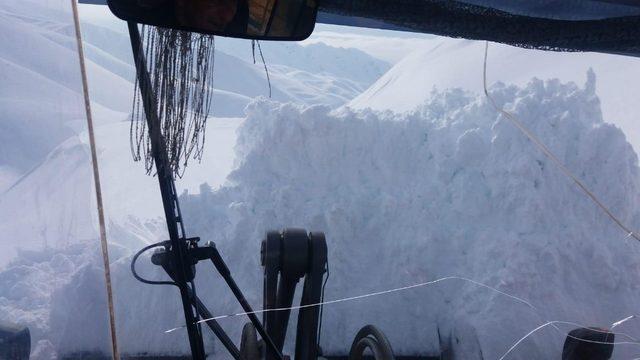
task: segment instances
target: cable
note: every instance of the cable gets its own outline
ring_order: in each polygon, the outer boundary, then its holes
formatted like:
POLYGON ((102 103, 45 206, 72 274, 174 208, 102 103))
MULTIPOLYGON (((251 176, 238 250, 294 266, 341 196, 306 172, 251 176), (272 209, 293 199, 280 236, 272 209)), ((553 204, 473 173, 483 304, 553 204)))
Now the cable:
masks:
MULTIPOLYGON (((325 290, 330 274, 329 269, 329 263, 327 258, 326 265, 326 272, 327 274, 323 283, 321 293, 321 297, 320 302, 322 303, 324 302, 325 290)), ((323 306, 320 306, 319 317, 319 322, 317 340, 317 346, 320 347, 320 341, 322 332, 323 306)))
POLYGON ((150 249, 163 246, 167 246, 171 241, 164 241, 149 245, 143 248, 134 255, 132 259, 130 267, 131 267, 131 271, 134 277, 139 281, 146 284, 155 285, 171 285, 178 286, 178 284, 172 281, 160 281, 148 280, 138 275, 136 270, 135 265, 139 256, 150 249))
MULTIPOLYGON (((399 292, 430 285, 450 280, 460 280, 471 283, 478 286, 483 287, 515 300, 526 305, 530 308, 537 314, 538 309, 529 302, 516 296, 507 293, 485 284, 467 278, 456 276, 448 276, 439 279, 391 289, 354 296, 325 301, 319 303, 300 305, 289 307, 264 309, 251 312, 245 312, 222 315, 200 320, 200 322, 206 322, 212 320, 216 320, 253 314, 259 314, 271 312, 276 312, 294 310, 345 302, 352 301, 382 295, 399 292)), ((185 325, 167 330, 164 332, 169 333, 185 327, 185 325)))
POLYGON ((268 84, 269 92, 269 98, 273 97, 272 96, 272 90, 269 73, 263 54, 260 44, 261 43, 257 40, 252 40, 251 44, 252 46, 252 51, 253 61, 254 65, 256 63, 255 52, 256 45, 257 45, 259 52, 264 68, 268 84))
POLYGON ((619 227, 626 232, 628 236, 640 241, 640 236, 634 232, 612 213, 597 197, 552 153, 540 139, 534 134, 512 114, 499 107, 489 93, 487 87, 487 63, 489 42, 487 41, 485 45, 483 73, 483 85, 484 93, 492 106, 500 113, 508 119, 530 140, 569 178, 619 227))

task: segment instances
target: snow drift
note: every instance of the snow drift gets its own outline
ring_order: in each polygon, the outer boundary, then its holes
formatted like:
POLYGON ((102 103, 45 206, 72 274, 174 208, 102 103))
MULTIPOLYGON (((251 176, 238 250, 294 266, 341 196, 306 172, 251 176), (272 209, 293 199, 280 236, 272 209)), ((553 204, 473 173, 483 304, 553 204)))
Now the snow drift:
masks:
MULTIPOLYGON (((261 282, 259 243, 266 230, 294 226, 326 232, 329 244, 330 277, 326 295, 327 300, 382 290, 453 275, 469 277, 530 301, 537 310, 484 288, 456 280, 396 294, 325 307, 321 345, 327 354, 345 353, 358 327, 373 322, 386 332, 398 354, 434 354, 448 344, 459 359, 498 359, 519 337, 548 320, 565 320, 603 328, 636 311, 640 294, 637 244, 627 242, 624 235, 504 118, 479 97, 459 90, 433 91, 420 110, 403 116, 366 110, 333 112, 325 107, 302 108, 265 101, 253 102, 238 135, 236 167, 223 187, 214 191, 204 185, 198 195, 182 195, 182 203, 189 234, 215 241, 254 307, 260 306, 261 282)), ((640 176, 637 157, 619 129, 603 121, 592 73, 583 89, 569 82, 533 80, 523 87, 496 84, 491 90, 497 102, 517 115, 624 221, 635 228, 640 221, 640 176)), ((183 323, 176 289, 139 284, 130 276, 128 251, 114 248, 122 256, 112 264, 116 298, 116 320, 122 352, 187 353, 188 347, 184 331, 167 334, 163 331, 183 323)), ((89 318, 92 311, 81 304, 93 304, 98 293, 77 290, 78 284, 68 283, 53 294, 50 327, 60 323, 81 325, 84 334, 98 334, 106 328, 106 318, 89 318)), ((199 294, 217 315, 240 310, 207 263, 198 268, 199 294)), ((511 355, 512 359, 559 359, 564 334, 548 328, 526 341, 511 355)), ((89 348, 109 351, 95 339, 72 332, 53 335, 44 331, 40 334, 63 353, 89 348)), ((237 340, 243 320, 236 318, 223 322, 237 340)), ((155 279, 163 276, 143 259, 139 271, 155 279)), ((100 277, 101 273, 82 266, 73 276, 78 278, 100 277)), ((636 346, 617 346, 616 359, 637 352, 636 346)), ((619 330, 632 335, 640 332, 640 323, 628 322, 619 330)), ((220 350, 208 335, 207 347, 211 353, 220 350)))

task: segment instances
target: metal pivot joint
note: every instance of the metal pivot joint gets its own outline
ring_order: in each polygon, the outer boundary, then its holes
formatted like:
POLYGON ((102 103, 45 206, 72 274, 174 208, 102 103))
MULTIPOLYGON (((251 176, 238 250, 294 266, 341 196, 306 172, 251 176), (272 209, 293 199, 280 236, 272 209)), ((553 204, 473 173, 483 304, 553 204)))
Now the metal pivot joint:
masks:
MULTIPOLYGON (((290 312, 297 283, 304 277, 303 289, 300 305, 320 304, 322 295, 322 283, 327 263, 327 245, 323 232, 309 233, 301 229, 286 229, 281 232, 269 232, 262 244, 261 251, 261 261, 264 268, 264 284, 263 309, 279 309, 275 311, 268 311, 263 314, 263 321, 268 333, 274 341, 280 352, 283 347, 289 322, 290 312)), ((295 355, 295 360, 315 360, 318 355, 318 332, 320 305, 300 308, 297 324, 295 355)), ((269 355, 266 360, 274 360, 269 355)))

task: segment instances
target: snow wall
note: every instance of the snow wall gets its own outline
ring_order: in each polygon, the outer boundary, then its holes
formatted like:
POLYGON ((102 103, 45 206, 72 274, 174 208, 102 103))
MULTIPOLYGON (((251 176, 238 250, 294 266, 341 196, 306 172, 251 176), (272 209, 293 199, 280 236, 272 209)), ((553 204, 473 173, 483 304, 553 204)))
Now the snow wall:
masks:
MULTIPOLYGON (((237 137, 236 166, 224 187, 214 191, 203 185, 199 195, 182 194, 181 201, 189 235, 215 241, 254 308, 261 307, 262 275, 259 260, 260 241, 267 230, 296 226, 327 233, 330 273, 325 299, 329 300, 402 286, 449 276, 464 276, 530 301, 535 310, 511 298, 458 279, 407 291, 324 307, 321 344, 326 354, 346 353, 357 330, 366 323, 376 324, 387 334, 397 354, 435 354, 442 344, 451 344, 457 359, 497 359, 523 335, 548 320, 561 320, 608 328, 614 321, 636 313, 640 300, 638 248, 506 119, 498 114, 483 98, 460 90, 434 91, 419 111, 405 116, 362 110, 331 111, 326 107, 304 108, 262 100, 251 103, 237 137)), ((592 72, 588 74, 585 87, 535 79, 523 88, 498 84, 490 90, 499 105, 513 112, 626 223, 636 228, 640 222, 640 177, 637 157, 619 129, 603 121, 592 72)), ((47 327, 36 335, 61 351, 72 352, 90 349, 109 352, 96 337, 108 336, 105 313, 85 304, 100 304, 94 297, 104 298, 103 290, 86 291, 103 277, 99 261, 92 261, 92 251, 85 251, 86 266, 68 265, 77 262, 75 253, 59 253, 49 259, 24 256, 0 276, 0 287, 12 286, 8 271, 64 273, 67 268, 79 269, 68 276, 77 281, 55 287, 47 327)), ((136 283, 129 271, 130 251, 112 248, 118 337, 123 353, 187 353, 186 331, 163 332, 184 323, 175 288, 136 283)), ((198 293, 216 316, 241 310, 208 263, 198 267, 198 293)), ((559 359, 565 334, 549 326, 527 339, 510 355, 509 359, 559 359)), ((231 318, 220 322, 238 340, 245 318, 231 318)), ((161 274, 143 257, 138 269, 146 277, 160 279, 161 274)), ((613 357, 623 359, 640 351, 636 345, 619 345, 613 357)), ((29 308, 19 301, 2 299, 0 312, 29 308)), ((617 330, 633 335, 640 331, 640 322, 629 321, 617 330)), ((221 356, 225 350, 207 333, 207 350, 221 356)), ((49 282, 48 277, 21 276, 23 280, 49 282)), ((126 236, 126 231, 111 231, 110 237, 126 236)), ((559 324, 562 332, 573 327, 559 324)), ((36 282, 24 287, 39 288, 36 282)))

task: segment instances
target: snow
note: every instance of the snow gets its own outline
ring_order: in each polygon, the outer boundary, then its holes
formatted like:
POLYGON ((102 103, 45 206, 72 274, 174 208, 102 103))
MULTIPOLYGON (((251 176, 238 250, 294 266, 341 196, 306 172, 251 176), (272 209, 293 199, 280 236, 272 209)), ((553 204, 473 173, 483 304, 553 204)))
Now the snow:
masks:
MULTIPOLYGON (((32 249, 94 239, 96 232, 94 197, 86 134, 86 125, 69 3, 57 1, 38 2, 27 0, 23 2, 8 1, 0 4, 3 31, 0 40, 3 50, 0 56, 0 101, 3 111, 0 115, 0 213, 8 219, 19 215, 17 221, 0 221, 5 239, 20 237, 28 239, 10 244, 0 257, 0 267, 14 257, 18 248, 32 249)), ((148 234, 138 225, 162 215, 156 181, 144 175, 140 166, 130 161, 127 120, 131 105, 133 70, 129 40, 125 33, 99 24, 83 24, 93 116, 95 121, 108 221, 136 231, 143 242, 155 240, 156 232, 148 234), (131 188, 145 189, 133 194, 131 188)), ((317 45, 309 47, 295 46, 266 46, 274 99, 308 104, 321 103, 337 107, 355 97, 388 68, 387 64, 358 51, 317 45), (345 59, 352 57, 350 66, 332 67, 329 59, 345 59), (308 59, 315 58, 316 62, 293 62, 287 59, 298 55, 308 59), (322 71, 315 70, 324 64, 322 71)), ((189 176, 178 182, 178 188, 196 192, 204 181, 215 187, 224 181, 232 166, 235 130, 244 115, 244 109, 253 97, 268 95, 268 85, 262 64, 253 64, 249 58, 250 42, 235 42, 227 47, 238 50, 243 45, 247 55, 244 60, 217 50, 213 113, 216 117, 209 122, 208 149, 203 165, 193 164, 189 176)))
MULTIPOLYGON (((0 164, 9 165, 23 173, 39 163, 52 149, 70 136, 82 131, 75 120, 84 118, 75 40, 70 11, 66 2, 25 0, 21 2, 7 1, 0 3, 0 40, 3 50, 0 56, 0 79, 3 85, 0 89, 0 103, 4 112, 0 115, 0 164), (17 143, 30 143, 30 148, 18 147, 17 143), (42 131, 31 131, 38 127, 42 131)), ((350 100, 364 90, 389 68, 387 64, 357 50, 325 46, 264 45, 264 53, 269 67, 274 100, 293 101, 310 105, 320 103, 337 107, 350 100), (333 65, 338 59, 341 66, 333 65)), ((129 39, 123 22, 112 18, 107 24, 116 23, 120 26, 111 27, 98 24, 82 23, 93 111, 104 115, 96 117, 103 122, 121 121, 121 112, 128 113, 131 108, 133 69, 129 39)), ((252 63, 249 40, 235 41, 220 39, 217 43, 220 49, 216 55, 216 73, 212 115, 219 117, 244 117, 244 108, 254 96, 268 96, 269 92, 263 65, 252 63), (225 54, 224 48, 237 56, 225 54)), ((88 9, 96 6, 81 6, 82 14, 88 9)))
MULTIPOLYGON (((347 79, 360 85, 369 86, 389 69, 389 64, 385 61, 379 60, 377 56, 368 54, 360 49, 327 44, 323 38, 319 38, 314 34, 312 39, 322 39, 323 41, 297 43, 281 42, 262 42, 261 46, 267 65, 274 64, 281 65, 319 75, 327 75, 338 78, 347 79), (355 63, 359 66, 348 66, 355 63)), ((216 44, 218 50, 241 59, 246 58, 251 53, 245 40, 225 38, 216 44)), ((258 61, 260 54, 255 54, 258 61)))
MULTIPOLYGON (((92 217, 95 216, 94 203, 87 200, 87 194, 92 194, 92 178, 90 165, 90 155, 85 147, 80 146, 77 138, 72 138, 56 148, 49 156, 42 165, 34 169, 29 175, 20 179, 6 191, 0 199, 0 216, 11 221, 0 222, 0 231, 8 238, 13 238, 20 243, 20 248, 33 250, 44 247, 63 247, 71 243, 85 242, 89 239, 95 239, 96 233, 92 217)), ((18 246, 7 246, 1 255, 2 264, 15 257, 18 246)))
MULTIPOLYGON (((26 0, 19 7, 10 2, 2 7, 3 11, 0 15, 0 30, 2 34, 1 40, 3 45, 2 58, 6 61, 12 62, 44 76, 60 85, 78 93, 81 89, 80 77, 75 67, 70 67, 69 63, 77 64, 78 60, 71 14, 62 10, 52 11, 46 16, 40 13, 29 13, 26 9, 42 9, 44 5, 32 1, 26 0), (37 53, 44 56, 33 56, 35 51, 30 49, 37 49, 37 53)), ((103 106, 119 111, 128 111, 132 90, 126 80, 104 69, 89 61, 87 65, 92 77, 91 91, 92 100, 103 106), (114 87, 120 91, 113 91, 114 87)), ((21 85, 18 89, 31 87, 28 82, 21 85)))
MULTIPOLYGON (((320 106, 306 108, 264 100, 253 103, 239 131, 236 148, 238 165, 221 188, 180 197, 190 234, 215 241, 251 303, 258 306, 262 279, 259 263, 259 242, 265 231, 293 225, 327 232, 331 276, 325 297, 329 300, 397 287, 453 275, 471 278, 532 302, 536 310, 486 289, 456 280, 406 292, 326 307, 321 347, 328 353, 345 353, 358 327, 372 322, 385 331, 398 354, 433 354, 449 342, 458 358, 470 359, 481 350, 484 359, 497 359, 520 337, 547 320, 567 320, 591 326, 610 326, 613 322, 634 313, 640 291, 636 281, 639 272, 637 244, 625 241, 625 235, 510 124, 480 97, 458 90, 433 92, 418 112, 406 115, 347 110, 336 111, 320 106)), ((627 224, 639 223, 640 176, 637 157, 619 129, 603 121, 592 78, 583 89, 569 82, 533 80, 524 87, 497 85, 491 91, 497 102, 520 117, 627 224)), ((169 287, 153 287, 138 283, 129 275, 129 256, 124 256, 112 262, 116 299, 116 315, 122 349, 133 354, 151 349, 171 355, 188 351, 184 330, 168 334, 163 331, 182 323, 176 291, 169 287)), ((94 309, 79 306, 97 303, 96 293, 76 290, 79 285, 70 283, 57 292, 55 301, 77 310, 71 314, 54 306, 51 312, 64 311, 68 321, 96 334, 107 325, 104 319, 85 320, 94 309)), ((208 264, 201 264, 198 273, 199 294, 218 315, 237 311, 238 307, 208 264)), ((522 343, 511 359, 558 358, 565 335, 551 329, 522 343)), ((53 344, 60 350, 96 346, 94 336, 80 341, 74 332, 63 332, 53 344)), ((237 340, 243 319, 233 318, 222 323, 237 340)), ((143 259, 138 267, 147 277, 160 278, 162 273, 143 259)), ((74 277, 100 279, 100 271, 79 267, 74 277)), ((614 358, 629 356, 636 348, 618 346, 614 358)), ((626 323, 625 333, 640 331, 638 323, 626 323)), ((209 351, 220 350, 206 337, 209 351)))

